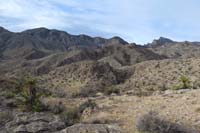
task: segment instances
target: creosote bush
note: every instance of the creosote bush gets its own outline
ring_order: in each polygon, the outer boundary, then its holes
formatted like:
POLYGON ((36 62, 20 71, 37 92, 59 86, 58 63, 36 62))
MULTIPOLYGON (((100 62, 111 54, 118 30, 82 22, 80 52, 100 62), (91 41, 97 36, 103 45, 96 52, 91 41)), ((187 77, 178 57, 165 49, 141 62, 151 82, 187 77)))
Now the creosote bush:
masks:
POLYGON ((163 119, 158 116, 158 113, 154 112, 149 112, 141 117, 137 120, 136 125, 137 128, 140 133, 196 133, 200 131, 197 131, 184 125, 177 124, 163 119))

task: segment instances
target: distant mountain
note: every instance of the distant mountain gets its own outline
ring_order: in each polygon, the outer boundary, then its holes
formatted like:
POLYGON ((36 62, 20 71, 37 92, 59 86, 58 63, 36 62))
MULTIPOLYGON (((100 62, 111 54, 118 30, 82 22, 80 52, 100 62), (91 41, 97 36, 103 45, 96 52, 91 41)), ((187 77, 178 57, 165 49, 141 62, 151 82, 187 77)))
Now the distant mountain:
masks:
POLYGON ((156 39, 154 40, 153 41, 153 42, 148 44, 148 46, 155 47, 156 47, 160 46, 174 43, 175 41, 172 40, 164 37, 160 37, 157 41, 156 39))
POLYGON ((200 42, 191 42, 187 41, 181 42, 173 41, 169 39, 161 37, 157 40, 155 40, 151 43, 148 44, 144 47, 146 47, 150 50, 160 55, 166 56, 168 58, 185 58, 200 57, 200 42))
POLYGON ((9 72, 14 71, 18 73, 22 70, 23 71, 30 71, 36 74, 42 74, 47 73, 55 68, 71 64, 77 62, 88 60, 96 61, 106 63, 113 67, 118 68, 135 64, 143 61, 150 60, 158 60, 166 58, 165 56, 159 55, 144 47, 134 44, 130 44, 119 37, 115 37, 108 39, 103 38, 99 37, 92 37, 85 35, 71 35, 67 32, 55 30, 51 30, 44 28, 40 28, 28 30, 18 33, 11 32, 3 28, 0 28, 0 50, 1 59, 4 63, 0 63, 0 67, 2 72, 9 72))
POLYGON ((118 37, 114 37, 110 39, 106 39, 98 37, 93 38, 89 36, 85 35, 71 35, 63 31, 54 30, 50 30, 45 28, 40 28, 28 30, 18 33, 9 32, 9 31, 1 27, 0 30, 0 45, 1 55, 6 57, 7 58, 11 58, 15 57, 16 58, 29 56, 26 58, 33 58, 31 57, 39 58, 52 53, 57 52, 63 52, 67 50, 71 47, 97 47, 102 46, 108 44, 118 43, 123 44, 128 44, 127 42, 122 39, 118 37))

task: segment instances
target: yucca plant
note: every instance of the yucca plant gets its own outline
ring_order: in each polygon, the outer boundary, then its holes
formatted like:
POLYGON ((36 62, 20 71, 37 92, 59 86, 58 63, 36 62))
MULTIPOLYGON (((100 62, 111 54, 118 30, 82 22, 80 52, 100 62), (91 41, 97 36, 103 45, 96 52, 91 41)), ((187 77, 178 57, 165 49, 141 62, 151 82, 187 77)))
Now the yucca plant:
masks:
POLYGON ((20 79, 18 83, 16 88, 17 88, 18 91, 17 100, 19 107, 24 111, 30 111, 39 112, 43 110, 42 104, 40 100, 40 98, 42 95, 38 93, 37 87, 37 83, 36 79, 33 78, 29 76, 21 79, 20 79))

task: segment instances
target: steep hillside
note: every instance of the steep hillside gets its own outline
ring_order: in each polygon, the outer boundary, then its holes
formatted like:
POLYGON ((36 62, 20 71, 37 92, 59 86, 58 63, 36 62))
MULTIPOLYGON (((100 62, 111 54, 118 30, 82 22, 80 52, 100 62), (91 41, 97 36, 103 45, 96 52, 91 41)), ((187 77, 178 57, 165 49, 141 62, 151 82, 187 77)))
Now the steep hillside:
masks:
POLYGON ((149 50, 144 48, 144 47, 137 45, 129 44, 131 45, 124 45, 114 44, 112 45, 106 45, 106 46, 102 48, 103 54, 104 52, 104 57, 99 60, 100 61, 104 62, 108 62, 111 66, 118 68, 125 66, 127 66, 135 64, 143 61, 150 60, 157 60, 164 59, 167 57, 160 55, 156 54, 153 52, 149 50))
POLYGON ((133 75, 128 79, 127 79, 125 83, 121 86, 120 87, 125 89, 126 90, 132 90, 132 92, 136 94, 143 93, 150 93, 150 94, 156 91, 161 91, 178 89, 178 87, 182 84, 181 77, 186 77, 189 81, 188 86, 191 86, 187 88, 191 88, 195 89, 200 88, 200 84, 199 80, 200 76, 199 69, 200 71, 200 59, 192 58, 188 59, 178 59, 174 60, 170 59, 157 61, 147 61, 137 64, 131 67, 135 70, 134 71, 133 75))
POLYGON ((94 61, 83 61, 75 63, 74 63, 57 68, 49 73, 41 76, 41 82, 43 83, 43 87, 49 89, 54 89, 52 90, 56 93, 69 94, 74 94, 76 93, 85 96, 87 96, 91 94, 94 94, 99 91, 104 89, 105 87, 113 85, 118 83, 119 82, 118 75, 117 71, 115 70, 106 63, 101 63, 94 61))

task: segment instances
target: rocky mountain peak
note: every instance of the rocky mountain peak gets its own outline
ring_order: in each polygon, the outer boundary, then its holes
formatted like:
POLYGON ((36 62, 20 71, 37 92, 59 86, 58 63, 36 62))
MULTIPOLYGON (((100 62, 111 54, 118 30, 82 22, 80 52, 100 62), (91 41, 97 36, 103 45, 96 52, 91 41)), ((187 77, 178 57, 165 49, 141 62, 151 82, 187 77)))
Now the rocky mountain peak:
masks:
POLYGON ((153 43, 154 44, 165 45, 163 44, 173 43, 174 41, 170 39, 164 37, 160 37, 158 40, 154 40, 153 43))
POLYGON ((115 36, 110 39, 108 40, 112 43, 121 44, 126 45, 124 44, 128 44, 128 42, 127 42, 121 38, 117 36, 115 36))
POLYGON ((4 28, 0 26, 0 33, 5 32, 10 32, 4 28))

